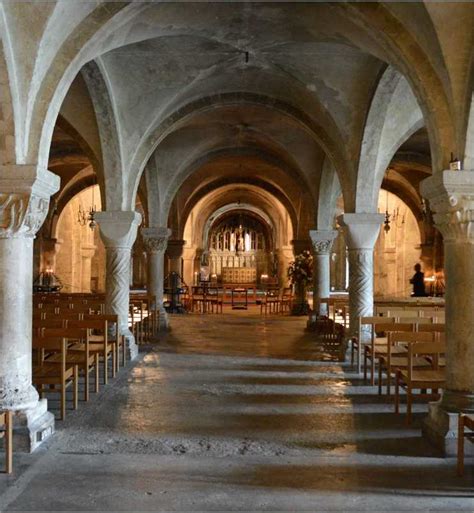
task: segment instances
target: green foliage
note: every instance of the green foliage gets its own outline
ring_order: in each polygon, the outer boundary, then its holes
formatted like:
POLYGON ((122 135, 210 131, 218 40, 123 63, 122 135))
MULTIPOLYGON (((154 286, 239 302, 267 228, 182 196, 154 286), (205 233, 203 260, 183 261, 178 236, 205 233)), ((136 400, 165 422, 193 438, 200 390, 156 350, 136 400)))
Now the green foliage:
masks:
POLYGON ((306 286, 310 282, 312 281, 313 273, 313 258, 310 251, 305 251, 300 254, 296 256, 295 260, 291 262, 289 266, 287 271, 287 275, 290 280, 292 284, 300 283, 306 286))

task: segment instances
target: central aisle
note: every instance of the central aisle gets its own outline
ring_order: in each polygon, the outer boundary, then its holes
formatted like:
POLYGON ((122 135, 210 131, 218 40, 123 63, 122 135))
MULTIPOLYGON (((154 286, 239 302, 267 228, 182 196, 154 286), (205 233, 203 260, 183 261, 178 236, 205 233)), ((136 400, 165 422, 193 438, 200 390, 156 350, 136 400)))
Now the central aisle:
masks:
MULTIPOLYGON (((463 479, 455 478, 453 461, 441 459, 419 436, 420 413, 411 429, 392 413, 392 404, 358 379, 347 364, 342 364, 309 334, 304 333, 305 318, 275 317, 264 319, 250 314, 201 316, 189 315, 172 317, 172 331, 98 395, 58 425, 58 432, 45 452, 17 457, 17 479, 0 480, 0 509, 33 510, 165 511, 174 510, 235 510, 388 511, 473 508, 471 492, 472 472, 463 479)), ((426 406, 418 405, 416 411, 426 411, 426 406)))

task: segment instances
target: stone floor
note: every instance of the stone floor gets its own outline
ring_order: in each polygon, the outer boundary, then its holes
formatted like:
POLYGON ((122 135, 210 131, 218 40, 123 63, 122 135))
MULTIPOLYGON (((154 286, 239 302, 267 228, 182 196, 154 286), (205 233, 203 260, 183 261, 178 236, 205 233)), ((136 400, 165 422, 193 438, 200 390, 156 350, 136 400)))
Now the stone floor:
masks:
POLYGON ((347 364, 342 364, 309 334, 304 334, 304 318, 266 318, 244 313, 239 315, 181 316, 172 318, 172 332, 150 348, 144 349, 135 365, 123 370, 111 384, 57 425, 57 435, 35 454, 15 456, 15 475, 0 475, 0 511, 276 511, 474 511, 473 471, 469 463, 465 478, 456 478, 453 460, 441 458, 420 436, 419 425, 427 406, 417 404, 414 427, 406 428, 403 416, 392 414, 392 404, 365 385, 347 364))

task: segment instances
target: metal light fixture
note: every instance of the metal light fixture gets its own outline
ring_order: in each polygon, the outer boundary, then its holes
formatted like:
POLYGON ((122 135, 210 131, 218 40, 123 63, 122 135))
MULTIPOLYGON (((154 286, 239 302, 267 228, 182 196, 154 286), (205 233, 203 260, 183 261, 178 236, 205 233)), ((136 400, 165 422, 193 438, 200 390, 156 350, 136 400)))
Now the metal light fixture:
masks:
POLYGON ((79 226, 84 226, 88 225, 91 230, 94 230, 97 224, 95 220, 95 215, 97 211, 96 206, 94 200, 94 195, 95 183, 92 188, 92 201, 91 205, 87 211, 83 208, 80 202, 77 217, 77 222, 81 225, 79 226))

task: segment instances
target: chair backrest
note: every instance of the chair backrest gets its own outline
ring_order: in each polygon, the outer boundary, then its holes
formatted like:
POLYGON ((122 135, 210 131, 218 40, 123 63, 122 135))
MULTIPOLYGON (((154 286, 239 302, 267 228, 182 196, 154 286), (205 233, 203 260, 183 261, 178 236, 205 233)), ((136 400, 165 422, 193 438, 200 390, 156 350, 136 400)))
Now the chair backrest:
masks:
POLYGON ((431 324, 423 324, 419 323, 417 329, 417 331, 422 332, 422 331, 427 332, 435 332, 444 333, 445 331, 445 324, 443 323, 432 322, 431 324))
POLYGON ((431 341, 422 341, 410 343, 408 347, 408 374, 409 380, 411 380, 413 371, 413 359, 417 356, 430 357, 429 360, 433 369, 435 370, 439 369, 439 357, 446 352, 446 345, 444 341, 438 340, 431 341))

